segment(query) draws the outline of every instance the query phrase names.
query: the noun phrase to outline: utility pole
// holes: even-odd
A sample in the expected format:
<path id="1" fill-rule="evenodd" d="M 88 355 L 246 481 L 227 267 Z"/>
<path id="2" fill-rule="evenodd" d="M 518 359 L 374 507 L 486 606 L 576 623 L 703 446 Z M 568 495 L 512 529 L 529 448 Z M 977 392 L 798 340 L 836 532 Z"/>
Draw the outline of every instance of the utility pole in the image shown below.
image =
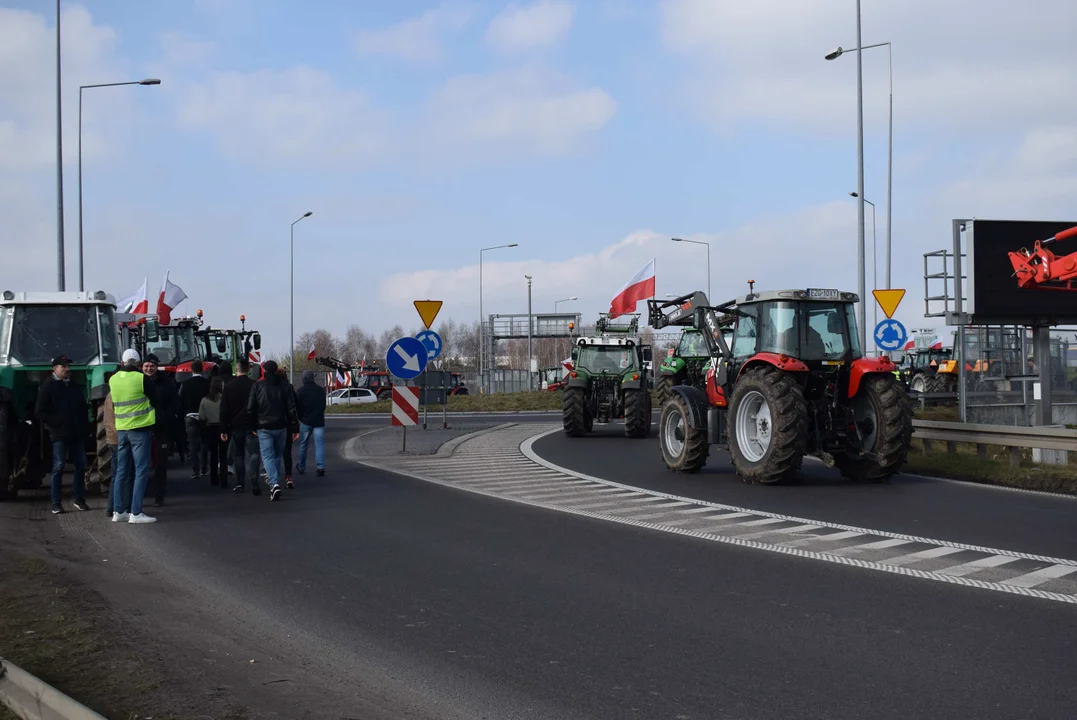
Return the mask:
<path id="1" fill-rule="evenodd" d="M 61 22 L 60 17 L 60 0 L 56 0 L 56 97 L 57 121 L 56 125 L 57 139 L 57 209 L 58 231 L 57 239 L 58 283 L 58 291 L 66 291 L 65 267 L 64 228 L 63 177 L 62 122 Z"/>
<path id="2" fill-rule="evenodd" d="M 527 370 L 528 374 L 528 390 L 532 392 L 533 388 L 533 374 L 532 370 L 533 360 L 533 341 L 532 296 L 532 276 L 525 275 L 528 285 L 528 366 Z"/>

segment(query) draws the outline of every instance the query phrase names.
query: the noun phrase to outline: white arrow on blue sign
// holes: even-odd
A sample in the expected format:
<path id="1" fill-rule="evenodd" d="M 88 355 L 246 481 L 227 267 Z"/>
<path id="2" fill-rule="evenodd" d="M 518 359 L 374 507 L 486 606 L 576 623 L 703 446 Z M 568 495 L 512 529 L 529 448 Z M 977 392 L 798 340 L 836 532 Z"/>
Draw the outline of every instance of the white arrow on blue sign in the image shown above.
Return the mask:
<path id="1" fill-rule="evenodd" d="M 421 374 L 426 368 L 428 361 L 428 350 L 418 339 L 411 337 L 405 337 L 399 339 L 389 347 L 386 357 L 386 367 L 392 375 L 405 380 L 412 379 Z"/>
<path id="2" fill-rule="evenodd" d="M 435 332 L 431 330 L 425 330 L 420 332 L 415 336 L 424 346 L 427 350 L 428 354 L 428 360 L 432 361 L 438 357 L 442 351 L 442 341 L 439 335 Z"/>
<path id="3" fill-rule="evenodd" d="M 906 342 L 907 336 L 906 329 L 899 321 L 891 319 L 884 319 L 876 325 L 874 335 L 875 343 L 878 348 L 887 351 L 895 351 L 901 349 Z"/>

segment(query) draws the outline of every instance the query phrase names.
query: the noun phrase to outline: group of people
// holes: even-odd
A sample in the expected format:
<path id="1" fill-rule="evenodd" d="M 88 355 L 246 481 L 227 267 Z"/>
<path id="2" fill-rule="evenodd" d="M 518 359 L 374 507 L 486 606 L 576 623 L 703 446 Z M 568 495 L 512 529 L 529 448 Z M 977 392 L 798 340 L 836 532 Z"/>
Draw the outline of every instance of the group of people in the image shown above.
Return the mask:
<path id="1" fill-rule="evenodd" d="M 106 511 L 113 522 L 154 523 L 157 519 L 143 512 L 143 501 L 152 480 L 155 508 L 164 505 L 167 477 L 167 462 L 173 446 L 180 451 L 181 462 L 189 460 L 194 480 L 209 475 L 211 485 L 227 490 L 231 473 L 237 478 L 231 490 L 243 494 L 249 481 L 253 496 L 261 496 L 260 479 L 264 477 L 272 501 L 280 499 L 282 485 L 293 490 L 292 447 L 296 439 L 300 444 L 295 470 L 304 475 L 309 445 L 313 442 L 317 476 L 324 476 L 325 394 L 311 370 L 304 373 L 302 387 L 297 392 L 274 361 L 263 363 L 263 378 L 256 382 L 249 377 L 250 362 L 241 358 L 234 371 L 227 361 L 215 366 L 207 374 L 201 360 L 192 362 L 192 376 L 177 386 L 172 377 L 158 371 L 159 359 L 151 353 L 142 359 L 135 349 L 124 351 L 121 366 L 109 381 L 109 391 L 104 403 L 105 439 L 112 452 L 112 480 Z M 64 513 L 61 497 L 63 471 L 68 460 L 73 464 L 73 506 L 80 511 L 90 510 L 85 499 L 85 457 L 83 449 L 88 413 L 87 399 L 70 378 L 70 360 L 62 355 L 52 360 L 53 372 L 38 393 L 36 413 L 51 435 L 53 458 L 51 485 L 53 514 Z M 178 426 L 185 426 L 185 433 L 175 432 Z"/>

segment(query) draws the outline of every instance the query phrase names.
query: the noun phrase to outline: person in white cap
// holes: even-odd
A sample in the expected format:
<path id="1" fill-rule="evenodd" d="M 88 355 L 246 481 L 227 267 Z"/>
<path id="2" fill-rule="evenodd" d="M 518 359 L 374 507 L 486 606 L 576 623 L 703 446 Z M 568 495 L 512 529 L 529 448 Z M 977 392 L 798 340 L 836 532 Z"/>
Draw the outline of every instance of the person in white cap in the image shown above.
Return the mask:
<path id="1" fill-rule="evenodd" d="M 154 382 L 141 372 L 139 352 L 129 348 L 122 355 L 123 365 L 109 380 L 118 439 L 117 465 L 110 496 L 124 501 L 117 512 L 114 505 L 113 521 L 140 524 L 157 522 L 155 518 L 142 513 L 143 498 L 149 478 L 152 453 L 152 435 L 155 419 L 156 390 Z M 134 479 L 130 477 L 133 468 Z M 130 498 L 129 507 L 126 498 Z M 128 488 L 133 481 L 133 488 Z"/>

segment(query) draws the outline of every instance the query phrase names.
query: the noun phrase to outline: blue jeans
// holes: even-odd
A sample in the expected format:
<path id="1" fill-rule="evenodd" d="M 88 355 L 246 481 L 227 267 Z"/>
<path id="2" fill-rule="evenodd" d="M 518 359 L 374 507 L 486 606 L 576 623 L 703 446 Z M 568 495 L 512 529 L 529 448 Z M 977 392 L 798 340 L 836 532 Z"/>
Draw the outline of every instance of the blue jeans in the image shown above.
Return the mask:
<path id="1" fill-rule="evenodd" d="M 284 472 L 283 463 L 283 456 L 288 429 L 259 429 L 257 432 L 262 461 L 267 475 L 267 482 L 270 487 L 280 484 Z"/>
<path id="2" fill-rule="evenodd" d="M 128 481 L 122 488 L 118 481 L 119 456 L 118 445 L 109 445 L 112 453 L 111 462 L 111 470 L 112 480 L 109 491 L 109 510 L 114 513 L 130 512 L 132 489 L 132 482 Z"/>
<path id="3" fill-rule="evenodd" d="M 129 430 L 119 431 L 118 438 L 117 466 L 111 493 L 122 499 L 123 506 L 118 512 L 129 512 L 134 515 L 142 514 L 142 503 L 150 475 L 152 460 L 152 430 L 148 428 L 144 430 Z"/>
<path id="4" fill-rule="evenodd" d="M 324 469 L 324 427 L 315 427 L 300 423 L 300 437 L 299 456 L 296 464 L 296 468 L 300 474 L 305 472 L 308 443 L 312 435 L 314 440 L 315 459 L 316 467 L 320 470 Z"/>
<path id="5" fill-rule="evenodd" d="M 73 479 L 73 495 L 75 500 L 80 501 L 84 500 L 85 452 L 80 443 L 61 440 L 53 440 L 52 445 L 53 461 L 51 475 L 51 500 L 54 505 L 61 504 L 61 495 L 63 471 L 69 456 L 74 466 Z"/>
<path id="6" fill-rule="evenodd" d="M 260 448 L 256 439 L 249 428 L 236 427 L 231 430 L 229 447 L 232 452 L 236 485 L 243 487 L 249 477 L 252 490 L 258 490 Z"/>

